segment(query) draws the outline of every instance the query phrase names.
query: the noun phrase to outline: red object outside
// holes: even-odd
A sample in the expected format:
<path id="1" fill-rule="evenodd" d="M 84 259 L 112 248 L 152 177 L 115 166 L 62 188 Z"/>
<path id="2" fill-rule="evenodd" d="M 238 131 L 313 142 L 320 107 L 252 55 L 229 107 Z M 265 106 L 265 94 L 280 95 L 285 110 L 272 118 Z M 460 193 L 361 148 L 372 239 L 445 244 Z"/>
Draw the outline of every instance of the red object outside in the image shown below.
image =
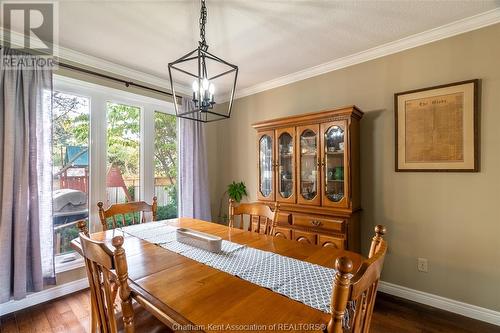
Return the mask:
<path id="1" fill-rule="evenodd" d="M 68 170 L 61 174 L 60 181 L 60 189 L 72 189 L 81 191 L 88 194 L 88 171 L 85 167 L 85 176 L 68 176 Z M 106 179 L 106 187 L 117 187 L 122 188 L 129 202 L 133 201 L 128 191 L 124 180 L 120 170 L 118 167 L 113 165 L 108 171 Z"/>
<path id="2" fill-rule="evenodd" d="M 88 193 L 88 171 L 85 167 L 85 175 L 83 176 L 68 176 L 68 170 L 61 174 L 60 179 L 60 188 L 63 189 L 72 189 L 84 192 L 84 193 Z"/>

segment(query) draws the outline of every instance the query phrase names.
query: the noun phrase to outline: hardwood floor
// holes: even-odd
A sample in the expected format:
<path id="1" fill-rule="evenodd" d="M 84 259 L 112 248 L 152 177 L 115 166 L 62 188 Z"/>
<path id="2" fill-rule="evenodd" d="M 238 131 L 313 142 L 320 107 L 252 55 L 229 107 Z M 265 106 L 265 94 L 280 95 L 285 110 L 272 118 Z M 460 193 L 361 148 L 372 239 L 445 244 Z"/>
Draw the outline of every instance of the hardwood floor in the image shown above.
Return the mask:
<path id="1" fill-rule="evenodd" d="M 372 323 L 371 333 L 432 333 L 436 332 L 471 333 L 500 333 L 500 327 L 492 325 L 437 309 L 384 294 L 378 293 Z M 53 301 L 35 306 L 0 318 L 0 333 L 43 332 L 89 332 L 89 307 L 90 303 L 88 290 L 63 297 Z"/>
<path id="2" fill-rule="evenodd" d="M 31 332 L 89 332 L 90 321 L 89 317 L 90 311 L 90 302 L 89 291 L 85 290 L 61 298 L 10 314 L 4 316 L 0 318 L 0 333 Z"/>
<path id="3" fill-rule="evenodd" d="M 500 333 L 500 327 L 459 315 L 417 303 L 395 297 L 382 293 L 378 293 L 373 316 L 371 328 L 371 333 L 386 333 L 390 332 L 405 333 L 432 333 L 437 332 L 472 333 Z"/>

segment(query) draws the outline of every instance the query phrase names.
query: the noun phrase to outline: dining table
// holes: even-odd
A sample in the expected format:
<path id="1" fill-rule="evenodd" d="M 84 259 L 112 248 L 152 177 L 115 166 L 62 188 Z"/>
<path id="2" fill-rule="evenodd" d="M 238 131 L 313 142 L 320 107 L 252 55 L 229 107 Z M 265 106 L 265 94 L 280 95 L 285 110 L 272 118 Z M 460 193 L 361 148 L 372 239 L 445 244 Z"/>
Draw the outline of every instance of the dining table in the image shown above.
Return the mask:
<path id="1" fill-rule="evenodd" d="M 236 331 L 261 332 L 270 331 L 323 332 L 331 315 L 258 285 L 168 250 L 155 244 L 131 235 L 118 228 L 90 234 L 92 239 L 105 242 L 112 251 L 111 239 L 116 236 L 123 236 L 128 269 L 128 277 L 132 295 L 138 302 L 156 310 L 153 314 L 176 331 L 203 331 L 207 332 Z M 221 224 L 189 218 L 178 218 L 160 222 L 175 227 L 191 229 L 210 234 L 231 242 L 330 268 L 334 268 L 336 257 L 348 256 L 353 261 L 353 272 L 357 271 L 364 259 L 363 255 L 345 250 L 323 247 L 226 226 Z M 79 237 L 70 242 L 73 249 L 82 254 Z"/>

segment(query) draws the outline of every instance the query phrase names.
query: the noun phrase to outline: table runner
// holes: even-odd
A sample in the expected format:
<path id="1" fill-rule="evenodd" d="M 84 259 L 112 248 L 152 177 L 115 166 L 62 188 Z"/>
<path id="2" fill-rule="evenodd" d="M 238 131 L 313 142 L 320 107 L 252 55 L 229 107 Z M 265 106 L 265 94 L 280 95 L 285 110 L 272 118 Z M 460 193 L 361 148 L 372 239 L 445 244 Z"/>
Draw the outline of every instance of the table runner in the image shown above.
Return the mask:
<path id="1" fill-rule="evenodd" d="M 158 245 L 166 249 L 245 280 L 283 295 L 326 313 L 331 313 L 330 308 L 333 278 L 336 272 L 334 269 L 302 261 L 271 252 L 264 251 L 224 240 L 222 242 L 222 250 L 218 253 L 214 253 L 176 241 L 176 227 L 168 225 L 168 221 L 163 222 L 158 221 L 124 227 L 120 229 L 125 233 Z"/>

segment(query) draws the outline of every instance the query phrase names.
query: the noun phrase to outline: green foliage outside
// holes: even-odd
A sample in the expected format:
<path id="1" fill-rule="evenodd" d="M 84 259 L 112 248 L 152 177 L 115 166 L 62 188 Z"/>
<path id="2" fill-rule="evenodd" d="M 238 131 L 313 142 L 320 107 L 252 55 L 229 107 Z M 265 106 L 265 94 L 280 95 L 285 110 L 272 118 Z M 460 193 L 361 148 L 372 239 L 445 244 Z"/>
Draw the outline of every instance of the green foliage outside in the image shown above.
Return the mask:
<path id="1" fill-rule="evenodd" d="M 56 92 L 53 95 L 53 150 L 52 148 L 53 165 L 59 169 L 63 167 L 64 148 L 68 146 L 88 146 L 89 128 L 89 100 L 84 98 Z"/>
<path id="2" fill-rule="evenodd" d="M 168 177 L 170 184 L 176 184 L 177 174 L 177 123 L 176 116 L 163 113 L 157 112 L 156 111 L 154 120 L 155 124 L 155 148 L 154 152 L 155 174 L 156 177 Z"/>
<path id="3" fill-rule="evenodd" d="M 78 229 L 76 225 L 60 229 L 61 245 L 61 247 L 59 251 L 60 253 L 64 253 L 73 251 L 73 250 L 70 245 L 71 240 L 72 240 L 78 237 Z"/>
<path id="4" fill-rule="evenodd" d="M 172 185 L 165 187 L 168 192 L 169 203 L 165 206 L 159 206 L 158 209 L 157 215 L 157 219 L 160 220 L 175 218 L 178 216 L 177 197 L 177 186 L 173 185 Z"/>
<path id="5" fill-rule="evenodd" d="M 130 198 L 133 198 L 134 200 L 135 196 L 135 187 L 131 185 L 132 186 L 128 186 L 127 188 L 127 192 L 129 193 Z"/>
<path id="6" fill-rule="evenodd" d="M 124 214 L 123 217 L 125 221 L 125 224 L 122 219 L 122 215 L 117 215 L 119 216 L 116 220 L 116 227 L 121 227 L 131 225 L 133 224 L 134 215 L 136 223 L 139 223 L 140 219 L 140 213 L 138 212 L 136 213 L 132 213 Z M 108 229 L 112 229 L 114 228 L 113 223 L 113 219 L 108 217 L 107 221 Z"/>
<path id="7" fill-rule="evenodd" d="M 140 108 L 126 105 L 111 103 L 107 103 L 107 146 L 108 168 L 113 165 L 119 167 L 124 178 L 133 178 L 138 176 L 140 171 Z M 134 196 L 131 197 L 135 200 Z"/>
<path id="8" fill-rule="evenodd" d="M 166 206 L 158 206 L 157 219 L 159 220 L 174 218 L 178 217 L 177 182 L 177 165 L 178 161 L 177 156 L 177 121 L 175 115 L 169 115 L 164 113 L 156 112 L 154 117 L 155 127 L 155 147 L 154 151 L 155 177 L 168 177 L 170 185 L 164 187 L 167 191 L 169 201 Z"/>

